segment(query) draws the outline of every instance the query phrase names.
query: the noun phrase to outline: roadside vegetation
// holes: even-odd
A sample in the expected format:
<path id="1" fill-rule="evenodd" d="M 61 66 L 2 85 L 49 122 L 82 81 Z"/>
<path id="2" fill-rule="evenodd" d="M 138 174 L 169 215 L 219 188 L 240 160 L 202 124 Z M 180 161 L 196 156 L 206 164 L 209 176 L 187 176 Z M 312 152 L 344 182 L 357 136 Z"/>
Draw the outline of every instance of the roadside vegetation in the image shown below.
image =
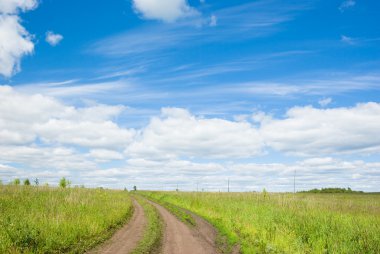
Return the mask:
<path id="1" fill-rule="evenodd" d="M 143 237 L 135 249 L 131 254 L 143 254 L 158 253 L 161 246 L 163 235 L 163 223 L 159 214 L 157 210 L 145 199 L 137 195 L 134 195 L 139 204 L 143 207 L 145 215 L 147 219 L 147 225 L 145 229 Z"/>
<path id="2" fill-rule="evenodd" d="M 256 193 L 208 193 L 194 192 L 190 193 L 182 192 L 144 192 L 143 195 L 163 203 L 169 203 L 192 211 L 208 220 L 229 240 L 229 244 L 240 244 L 242 253 L 380 253 L 380 195 L 354 194 L 316 194 L 308 193 L 288 194 Z"/>
<path id="3" fill-rule="evenodd" d="M 40 187 L 30 186 L 30 182 L 24 181 L 25 186 L 20 185 L 20 179 L 12 185 L 0 185 L 0 253 L 82 253 L 110 237 L 117 228 L 127 222 L 133 212 L 131 200 L 128 192 L 98 189 L 68 188 L 69 182 L 65 182 L 61 188 Z"/>

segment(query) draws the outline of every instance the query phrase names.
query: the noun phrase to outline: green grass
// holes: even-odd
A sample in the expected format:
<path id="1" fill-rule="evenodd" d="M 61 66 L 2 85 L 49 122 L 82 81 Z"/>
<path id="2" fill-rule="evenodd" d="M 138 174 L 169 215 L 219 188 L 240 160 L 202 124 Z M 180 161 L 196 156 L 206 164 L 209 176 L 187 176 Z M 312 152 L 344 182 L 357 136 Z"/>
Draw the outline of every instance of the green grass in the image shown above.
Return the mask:
<path id="1" fill-rule="evenodd" d="M 110 237 L 115 230 L 129 219 L 133 211 L 130 197 L 127 192 L 95 189 L 85 189 L 79 188 L 69 189 L 42 187 L 20 186 L 0 186 L 0 253 L 61 253 L 65 252 L 76 253 L 81 253 Z"/>
<path id="2" fill-rule="evenodd" d="M 131 254 L 143 254 L 158 253 L 158 251 L 161 246 L 161 242 L 163 235 L 163 223 L 159 215 L 157 210 L 149 203 L 143 198 L 135 194 L 134 196 L 142 207 L 143 207 L 145 215 L 147 219 L 147 225 L 145 229 L 143 237 L 136 248 Z"/>
<path id="3" fill-rule="evenodd" d="M 194 212 L 210 221 L 222 234 L 228 238 L 230 244 L 240 244 L 242 253 L 380 253 L 380 195 L 352 194 L 277 194 L 245 193 L 206 193 L 151 192 L 143 194 L 162 202 L 167 202 Z"/>

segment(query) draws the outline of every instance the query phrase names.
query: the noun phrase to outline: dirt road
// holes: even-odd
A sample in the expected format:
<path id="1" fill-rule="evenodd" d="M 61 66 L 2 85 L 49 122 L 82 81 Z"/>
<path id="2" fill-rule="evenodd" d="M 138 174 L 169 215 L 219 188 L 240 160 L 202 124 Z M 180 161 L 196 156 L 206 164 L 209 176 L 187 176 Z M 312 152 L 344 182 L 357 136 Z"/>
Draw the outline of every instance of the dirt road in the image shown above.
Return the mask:
<path id="1" fill-rule="evenodd" d="M 198 224 L 199 230 L 191 229 L 160 205 L 153 202 L 151 202 L 156 208 L 159 212 L 165 224 L 165 228 L 163 241 L 162 252 L 164 254 L 216 254 L 218 253 L 214 243 L 214 236 L 211 235 L 205 236 L 204 233 L 211 234 L 215 234 L 215 230 L 208 223 L 204 223 Z"/>
<path id="2" fill-rule="evenodd" d="M 121 254 L 130 253 L 134 249 L 135 249 L 140 239 L 142 238 L 146 224 L 147 224 L 147 220 L 144 214 L 144 211 L 140 204 L 135 200 L 133 200 L 134 209 L 134 213 L 130 221 L 112 236 L 112 238 L 107 241 L 103 244 L 96 248 L 86 253 L 89 254 Z"/>

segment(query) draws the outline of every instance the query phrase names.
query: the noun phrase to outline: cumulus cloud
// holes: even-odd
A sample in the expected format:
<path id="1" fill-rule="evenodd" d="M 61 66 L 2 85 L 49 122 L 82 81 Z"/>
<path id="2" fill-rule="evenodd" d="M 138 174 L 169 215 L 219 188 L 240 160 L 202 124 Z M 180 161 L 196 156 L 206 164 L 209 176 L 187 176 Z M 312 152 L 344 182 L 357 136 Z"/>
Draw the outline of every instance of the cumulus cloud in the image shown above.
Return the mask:
<path id="1" fill-rule="evenodd" d="M 37 8 L 38 2 L 34 0 L 2 0 L 0 3 L 0 75 L 7 77 L 9 77 L 21 70 L 20 69 L 20 61 L 23 56 L 33 53 L 34 48 L 34 44 L 32 41 L 32 37 L 25 28 L 21 25 L 21 21 L 18 14 L 21 10 L 23 12 Z"/>
<path id="2" fill-rule="evenodd" d="M 32 36 L 20 25 L 19 21 L 19 17 L 14 15 L 0 15 L 0 74 L 6 77 L 9 77 L 20 70 L 20 61 L 23 56 L 27 55 L 32 53 L 34 49 L 34 45 L 32 41 Z"/>
<path id="3" fill-rule="evenodd" d="M 105 162 L 113 160 L 120 160 L 124 158 L 123 154 L 112 150 L 102 149 L 93 149 L 91 150 L 90 151 L 89 156 L 96 159 L 97 161 L 101 162 Z"/>
<path id="4" fill-rule="evenodd" d="M 140 137 L 126 150 L 127 154 L 135 156 L 149 157 L 150 156 L 167 158 L 186 157 L 215 158 L 242 158 L 257 155 L 261 153 L 262 141 L 257 130 L 253 128 L 248 122 L 235 122 L 216 118 L 212 119 L 206 119 L 194 116 L 188 111 L 184 109 L 174 108 L 163 108 L 161 112 L 161 116 L 152 118 L 148 126 L 142 130 Z"/>
<path id="5" fill-rule="evenodd" d="M 64 37 L 60 34 L 55 33 L 51 31 L 48 31 L 46 34 L 46 39 L 45 37 L 46 42 L 50 44 L 51 46 L 55 46 L 59 44 L 63 38 Z"/>
<path id="6" fill-rule="evenodd" d="M 148 19 L 152 19 L 161 20 L 167 22 L 172 22 L 180 18 L 192 16 L 197 14 L 197 11 L 193 8 L 189 6 L 187 0 L 159 0 L 161 1 L 153 0 L 133 0 L 133 6 L 136 12 L 140 13 L 144 18 Z"/>
<path id="7" fill-rule="evenodd" d="M 38 4 L 37 0 L 4 0 L 0 1 L 0 14 L 15 14 L 19 12 L 19 11 L 23 11 L 23 12 L 34 9 L 36 8 Z"/>
<path id="8" fill-rule="evenodd" d="M 0 86 L 0 178 L 25 177 L 41 176 L 50 181 L 57 180 L 59 175 L 75 176 L 79 183 L 89 183 L 112 187 L 122 187 L 126 182 L 147 188 L 155 188 L 162 185 L 174 187 L 178 182 L 184 189 L 193 190 L 196 182 L 200 182 L 200 188 L 211 190 L 221 189 L 227 176 L 237 185 L 236 190 L 259 190 L 265 187 L 275 191 L 291 189 L 294 172 L 296 170 L 300 188 L 336 186 L 346 187 L 350 186 L 360 189 L 375 190 L 380 176 L 380 163 L 358 160 L 344 161 L 342 155 L 354 155 L 357 159 L 362 155 L 380 155 L 380 138 L 378 134 L 380 127 L 380 104 L 372 102 L 337 108 L 294 107 L 289 109 L 283 117 L 272 116 L 264 112 L 255 113 L 251 118 L 247 116 L 233 120 L 218 118 L 206 118 L 181 108 L 163 108 L 160 115 L 151 118 L 148 124 L 138 129 L 128 129 L 115 120 L 124 110 L 125 106 L 94 105 L 82 107 L 71 106 L 49 96 L 19 92 L 9 86 Z M 252 158 L 264 155 L 264 161 L 267 153 L 272 151 L 297 156 L 300 161 L 292 163 L 253 163 Z M 109 168 L 109 164 L 118 167 Z"/>
<path id="9" fill-rule="evenodd" d="M 107 148 L 120 149 L 130 142 L 134 134 L 133 130 L 121 128 L 111 119 L 118 115 L 124 110 L 124 106 L 116 106 L 98 105 L 82 108 L 77 108 L 65 105 L 57 100 L 43 95 L 28 95 L 17 92 L 9 86 L 0 86 L 0 144 L 7 145 L 24 145 L 33 143 L 37 138 L 49 144 L 68 144 L 82 146 L 89 148 Z"/>
<path id="10" fill-rule="evenodd" d="M 279 151 L 296 155 L 305 156 L 313 156 L 327 154 L 376 154 L 380 153 L 380 137 L 377 132 L 380 128 L 380 104 L 376 103 L 363 103 L 350 108 L 343 108 L 319 109 L 311 107 L 294 107 L 287 111 L 284 119 L 275 119 L 268 117 L 261 121 L 260 134 L 268 146 Z"/>

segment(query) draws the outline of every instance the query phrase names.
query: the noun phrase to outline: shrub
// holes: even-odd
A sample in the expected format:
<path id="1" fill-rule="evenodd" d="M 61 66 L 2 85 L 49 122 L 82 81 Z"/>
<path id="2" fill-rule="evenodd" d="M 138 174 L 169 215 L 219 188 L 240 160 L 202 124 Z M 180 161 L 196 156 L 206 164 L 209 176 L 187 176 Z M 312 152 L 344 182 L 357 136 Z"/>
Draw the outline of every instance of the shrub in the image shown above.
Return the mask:
<path id="1" fill-rule="evenodd" d="M 24 181 L 24 185 L 29 186 L 30 184 L 30 183 L 29 179 L 25 179 Z"/>
<path id="2" fill-rule="evenodd" d="M 64 177 L 63 176 L 59 182 L 59 186 L 63 188 L 69 187 L 71 183 L 69 180 Z"/>
<path id="3" fill-rule="evenodd" d="M 13 184 L 16 185 L 20 185 L 20 180 L 21 179 L 17 178 L 13 180 Z"/>

